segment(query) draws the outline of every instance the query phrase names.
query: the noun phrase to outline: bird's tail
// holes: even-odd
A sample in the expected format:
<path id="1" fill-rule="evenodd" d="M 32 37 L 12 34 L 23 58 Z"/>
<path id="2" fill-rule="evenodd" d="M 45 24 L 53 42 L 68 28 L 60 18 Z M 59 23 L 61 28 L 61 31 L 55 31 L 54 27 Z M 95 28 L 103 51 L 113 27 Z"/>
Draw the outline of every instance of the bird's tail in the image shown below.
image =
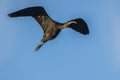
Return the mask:
<path id="1" fill-rule="evenodd" d="M 18 11 L 8 14 L 8 16 L 12 17 L 16 17 L 29 16 L 34 16 L 32 17 L 37 16 L 42 14 L 46 14 L 46 13 L 43 7 L 30 7 L 28 8 L 22 9 Z"/>
<path id="2" fill-rule="evenodd" d="M 35 51 L 38 51 L 45 43 L 46 42 L 42 42 L 41 40 L 41 42 L 35 49 Z"/>

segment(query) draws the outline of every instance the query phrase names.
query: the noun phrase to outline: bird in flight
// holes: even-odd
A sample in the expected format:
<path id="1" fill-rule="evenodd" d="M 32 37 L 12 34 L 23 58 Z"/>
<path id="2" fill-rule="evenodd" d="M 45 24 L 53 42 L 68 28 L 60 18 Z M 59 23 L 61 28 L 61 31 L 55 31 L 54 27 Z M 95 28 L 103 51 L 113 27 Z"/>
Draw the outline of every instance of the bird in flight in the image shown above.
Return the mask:
<path id="1" fill-rule="evenodd" d="M 48 41 L 53 39 L 57 37 L 57 36 L 60 32 L 62 29 L 66 28 L 70 28 L 80 33 L 85 35 L 88 34 L 89 34 L 89 30 L 87 25 L 85 21 L 81 18 L 74 19 L 66 22 L 64 23 L 60 23 L 54 20 L 50 17 L 42 6 L 33 6 L 35 7 L 31 7 L 25 8 L 21 10 L 8 14 L 8 16 L 13 17 L 22 17 L 29 16 L 34 18 L 39 24 L 43 30 L 44 34 L 42 39 L 41 40 L 39 44 L 35 49 L 35 51 L 38 51 L 42 46 L 43 45 Z"/>

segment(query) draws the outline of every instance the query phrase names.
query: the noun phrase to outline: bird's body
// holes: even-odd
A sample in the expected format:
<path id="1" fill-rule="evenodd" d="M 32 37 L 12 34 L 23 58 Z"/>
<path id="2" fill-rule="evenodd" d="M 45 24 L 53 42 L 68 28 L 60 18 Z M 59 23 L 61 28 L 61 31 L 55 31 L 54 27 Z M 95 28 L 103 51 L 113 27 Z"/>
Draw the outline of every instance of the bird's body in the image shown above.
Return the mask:
<path id="1" fill-rule="evenodd" d="M 45 35 L 44 36 L 46 36 L 46 38 L 48 38 L 47 40 L 51 40 L 51 39 L 54 39 L 58 34 L 62 30 L 58 29 L 58 27 L 57 27 L 58 25 L 56 25 L 56 22 L 50 19 L 48 16 L 38 16 L 38 17 L 34 17 L 36 21 L 40 24 L 41 27 L 41 26 L 44 32 Z M 51 36 L 50 38 L 49 36 Z M 47 37 L 48 36 L 48 37 Z"/>
<path id="2" fill-rule="evenodd" d="M 29 16 L 33 17 L 40 25 L 42 28 L 44 32 L 43 38 L 42 39 L 40 43 L 36 48 L 35 51 L 39 50 L 43 44 L 50 40 L 51 40 L 57 37 L 57 36 L 63 28 L 67 28 L 68 27 L 73 29 L 77 31 L 78 32 L 79 32 L 83 34 L 88 34 L 89 32 L 87 25 L 84 20 L 80 18 L 69 21 L 65 23 L 61 23 L 57 22 L 50 18 L 43 7 L 36 6 L 38 7 L 31 7 L 20 10 L 13 13 L 9 14 L 10 17 L 16 17 Z"/>

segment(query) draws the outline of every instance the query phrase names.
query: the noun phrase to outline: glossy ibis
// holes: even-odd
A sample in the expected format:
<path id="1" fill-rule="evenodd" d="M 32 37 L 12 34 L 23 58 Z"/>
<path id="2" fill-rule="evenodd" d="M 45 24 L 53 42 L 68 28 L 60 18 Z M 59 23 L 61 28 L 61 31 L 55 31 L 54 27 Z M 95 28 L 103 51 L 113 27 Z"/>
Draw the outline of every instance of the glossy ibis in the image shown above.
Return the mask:
<path id="1" fill-rule="evenodd" d="M 55 21 L 56 20 L 51 19 L 43 7 L 39 6 L 34 6 L 36 7 L 31 7 L 20 10 L 9 14 L 7 14 L 11 17 L 19 17 L 30 16 L 34 18 L 40 25 L 44 32 L 43 38 L 42 39 L 38 46 L 35 48 L 35 51 L 38 51 L 42 46 L 44 44 L 48 41 L 53 39 L 57 37 L 57 36 L 60 32 L 62 29 L 67 28 L 71 28 L 76 31 L 85 35 L 88 34 L 89 34 L 89 30 L 87 25 L 85 21 L 83 19 L 79 18 L 68 21 L 64 23 L 60 23 Z"/>

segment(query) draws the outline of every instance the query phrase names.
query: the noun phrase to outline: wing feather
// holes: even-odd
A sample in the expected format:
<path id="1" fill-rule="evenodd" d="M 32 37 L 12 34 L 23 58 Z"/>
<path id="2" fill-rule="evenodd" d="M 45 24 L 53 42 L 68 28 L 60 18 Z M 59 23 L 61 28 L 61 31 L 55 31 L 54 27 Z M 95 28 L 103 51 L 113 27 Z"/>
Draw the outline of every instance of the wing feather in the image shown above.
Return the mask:
<path id="1" fill-rule="evenodd" d="M 44 32 L 46 30 L 48 26 L 47 23 L 46 22 L 51 19 L 48 19 L 49 17 L 47 13 L 43 7 L 39 6 L 34 6 L 36 7 L 30 7 L 22 9 L 12 13 L 8 14 L 8 16 L 13 17 L 19 17 L 32 16 L 41 26 L 41 27 L 43 30 Z M 45 23 L 46 23 L 46 24 L 42 24 Z"/>
<path id="2" fill-rule="evenodd" d="M 18 11 L 8 14 L 8 16 L 13 17 L 19 17 L 26 16 L 30 16 L 34 17 L 39 15 L 40 16 L 47 16 L 47 14 L 44 8 L 40 6 L 34 6 L 36 7 L 31 7 L 22 9 Z"/>
<path id="3" fill-rule="evenodd" d="M 71 28 L 76 31 L 85 35 L 88 34 L 89 34 L 89 30 L 87 24 L 83 19 L 80 18 L 76 19 L 70 21 L 74 21 L 78 23 L 69 25 L 69 28 Z"/>

